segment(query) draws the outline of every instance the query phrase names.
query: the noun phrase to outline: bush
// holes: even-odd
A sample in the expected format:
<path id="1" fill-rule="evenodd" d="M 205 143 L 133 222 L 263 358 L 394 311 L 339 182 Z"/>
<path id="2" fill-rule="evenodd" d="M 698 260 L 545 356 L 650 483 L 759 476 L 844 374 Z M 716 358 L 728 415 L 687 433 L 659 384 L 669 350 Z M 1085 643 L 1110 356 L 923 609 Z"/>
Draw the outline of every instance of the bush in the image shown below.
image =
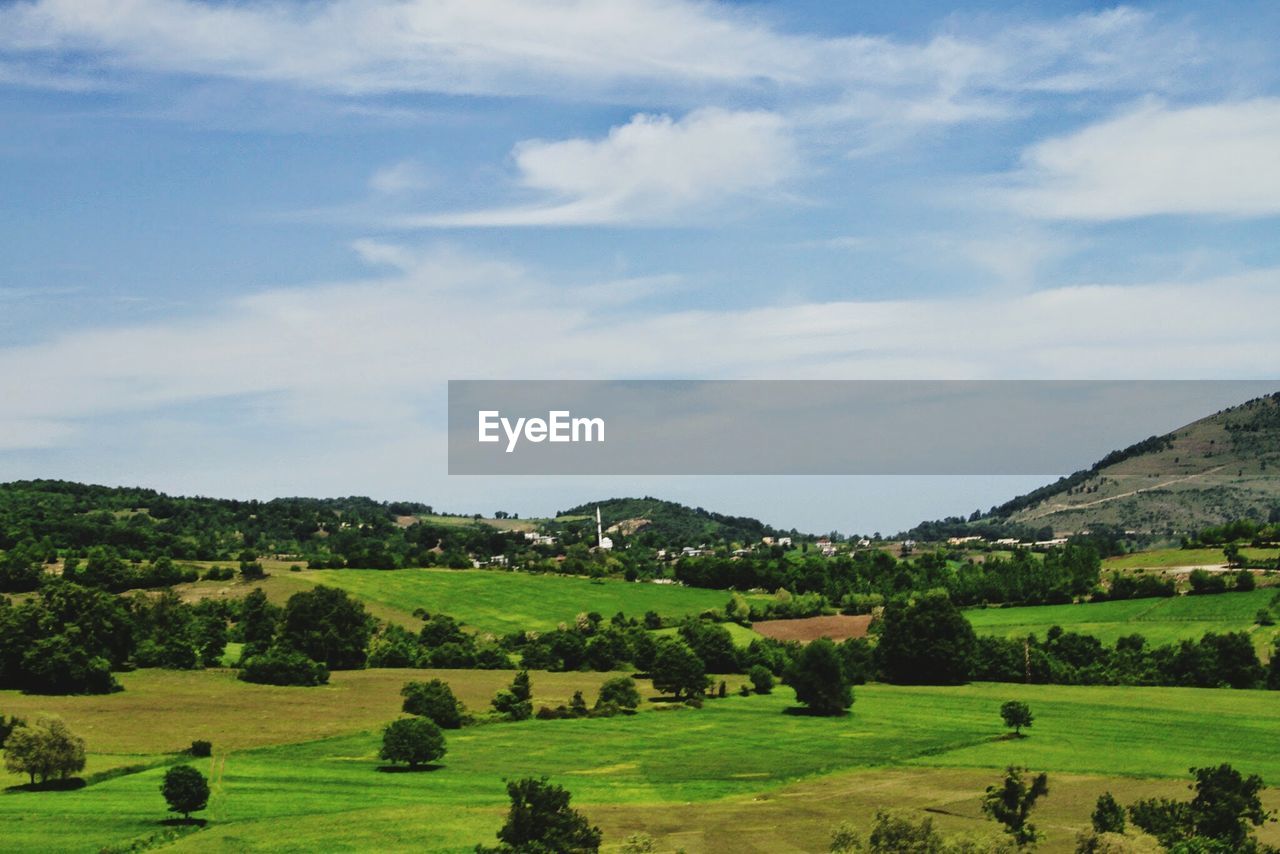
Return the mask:
<path id="1" fill-rule="evenodd" d="M 595 706 L 596 710 L 606 706 L 612 706 L 622 710 L 633 711 L 640 705 L 641 697 L 633 678 L 621 676 L 609 680 L 602 684 Z"/>
<path id="2" fill-rule="evenodd" d="M 439 679 L 433 679 L 427 682 L 411 682 L 404 684 L 400 695 L 405 698 L 401 709 L 407 713 L 429 719 L 442 728 L 449 729 L 461 728 L 463 721 L 463 707 L 454 694 L 448 684 Z"/>
<path id="3" fill-rule="evenodd" d="M 193 740 L 187 753 L 194 757 L 210 757 L 212 754 L 212 745 L 210 741 L 204 740 Z"/>
<path id="4" fill-rule="evenodd" d="M 384 731 L 382 748 L 379 754 L 380 758 L 394 763 L 403 762 L 407 763 L 410 769 L 416 769 L 419 765 L 436 760 L 444 755 L 446 751 L 444 736 L 439 726 L 427 717 L 414 717 L 400 719 L 389 724 Z"/>
<path id="5" fill-rule="evenodd" d="M 242 663 L 237 679 L 249 682 L 281 686 L 314 686 L 328 683 L 329 669 L 323 664 L 313 661 L 301 652 L 276 647 L 260 654 L 251 656 Z"/>
<path id="6" fill-rule="evenodd" d="M 205 809 L 210 792 L 207 780 L 199 771 L 189 765 L 179 765 L 171 768 L 164 775 L 161 790 L 171 812 L 182 813 L 185 820 L 190 818 L 190 813 Z"/>
<path id="7" fill-rule="evenodd" d="M 767 694 L 771 692 L 774 684 L 773 674 L 763 665 L 757 664 L 751 667 L 748 674 L 748 677 L 756 693 L 761 694 Z"/>
<path id="8" fill-rule="evenodd" d="M 1093 830 L 1097 833 L 1113 833 L 1120 834 L 1124 833 L 1126 823 L 1124 810 L 1116 801 L 1109 791 L 1098 797 L 1096 805 L 1091 817 Z"/>
<path id="9" fill-rule="evenodd" d="M 517 674 L 509 688 L 498 692 L 490 703 L 496 711 L 513 721 L 525 720 L 532 716 L 531 684 L 527 671 L 522 670 Z"/>

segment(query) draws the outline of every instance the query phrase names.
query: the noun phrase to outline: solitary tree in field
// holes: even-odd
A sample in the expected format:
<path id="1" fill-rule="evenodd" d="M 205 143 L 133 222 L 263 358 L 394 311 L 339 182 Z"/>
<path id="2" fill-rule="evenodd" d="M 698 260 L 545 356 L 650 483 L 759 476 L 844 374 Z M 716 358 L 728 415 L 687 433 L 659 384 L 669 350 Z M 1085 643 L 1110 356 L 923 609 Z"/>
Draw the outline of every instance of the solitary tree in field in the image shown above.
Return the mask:
<path id="1" fill-rule="evenodd" d="M 506 783 L 511 803 L 506 822 L 497 833 L 500 844 L 494 847 L 477 846 L 476 854 L 597 854 L 602 835 L 598 827 L 591 826 L 585 816 L 570 807 L 570 793 L 544 778 L 526 778 Z"/>
<path id="2" fill-rule="evenodd" d="M 207 780 L 197 769 L 187 765 L 179 765 L 169 769 L 164 776 L 161 790 L 171 812 L 182 813 L 184 820 L 190 820 L 190 813 L 202 810 L 206 808 L 210 791 Z"/>
<path id="3" fill-rule="evenodd" d="M 379 757 L 390 762 L 406 762 L 412 771 L 420 765 L 441 758 L 446 752 L 444 736 L 441 730 L 431 719 L 423 717 L 402 718 L 391 723 L 384 731 L 383 742 Z"/>
<path id="4" fill-rule="evenodd" d="M 1024 769 L 1010 766 L 1002 782 L 987 788 L 983 801 L 983 812 L 1002 824 L 1018 846 L 1027 846 L 1039 840 L 1039 834 L 1029 819 L 1030 812 L 1039 798 L 1048 794 L 1047 774 L 1042 773 L 1036 776 L 1028 783 L 1023 777 Z"/>
<path id="5" fill-rule="evenodd" d="M 1033 720 L 1033 716 L 1028 705 L 1024 702 L 1010 700 L 1001 706 L 1000 713 L 1004 723 L 1008 727 L 1013 728 L 1017 737 L 1021 737 L 1021 727 L 1031 727 Z"/>
<path id="6" fill-rule="evenodd" d="M 620 711 L 633 711 L 640 705 L 641 697 L 633 679 L 627 676 L 620 676 L 609 680 L 602 684 L 595 706 L 597 710 L 613 707 Z"/>
<path id="7" fill-rule="evenodd" d="M 5 765 L 11 773 L 28 775 L 31 784 L 45 783 L 52 779 L 66 779 L 70 774 L 83 770 L 85 763 L 85 740 L 72 733 L 61 719 L 54 717 L 39 717 L 33 725 L 17 723 L 4 741 Z"/>
<path id="8" fill-rule="evenodd" d="M 759 664 L 751 666 L 748 676 L 756 693 L 761 694 L 767 694 L 771 692 L 774 684 L 773 674 L 767 668 Z"/>
<path id="9" fill-rule="evenodd" d="M 806 705 L 812 713 L 820 715 L 840 715 L 854 703 L 853 693 L 839 653 L 831 640 L 826 638 L 820 638 L 808 644 L 799 654 L 788 671 L 786 681 L 795 691 L 797 699 Z"/>

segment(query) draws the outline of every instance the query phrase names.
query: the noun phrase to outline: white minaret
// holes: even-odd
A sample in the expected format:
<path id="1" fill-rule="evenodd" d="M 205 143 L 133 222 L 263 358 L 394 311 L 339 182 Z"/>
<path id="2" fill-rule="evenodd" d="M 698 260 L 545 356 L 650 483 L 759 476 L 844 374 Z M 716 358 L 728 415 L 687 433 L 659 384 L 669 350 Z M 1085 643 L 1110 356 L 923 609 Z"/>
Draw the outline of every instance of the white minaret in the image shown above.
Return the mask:
<path id="1" fill-rule="evenodd" d="M 597 525 L 598 549 L 603 550 L 611 550 L 613 546 L 612 539 L 603 535 L 601 516 L 599 507 L 597 505 Z"/>

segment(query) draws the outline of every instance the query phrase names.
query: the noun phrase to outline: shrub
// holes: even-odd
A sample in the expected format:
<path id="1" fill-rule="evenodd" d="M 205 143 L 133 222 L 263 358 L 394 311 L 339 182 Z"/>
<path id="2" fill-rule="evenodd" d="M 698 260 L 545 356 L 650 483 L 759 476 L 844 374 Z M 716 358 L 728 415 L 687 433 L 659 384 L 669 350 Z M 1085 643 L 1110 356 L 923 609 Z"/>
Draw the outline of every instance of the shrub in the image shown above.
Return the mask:
<path id="1" fill-rule="evenodd" d="M 598 710 L 605 706 L 612 706 L 622 710 L 633 711 L 639 706 L 641 699 L 639 691 L 633 679 L 626 676 L 620 676 L 609 680 L 602 684 L 595 706 Z"/>
<path id="2" fill-rule="evenodd" d="M 496 711 L 513 721 L 526 720 L 532 715 L 531 684 L 527 671 L 522 670 L 517 674 L 509 688 L 498 692 L 490 703 Z"/>
<path id="3" fill-rule="evenodd" d="M 411 682 L 404 684 L 400 695 L 405 698 L 401 709 L 406 713 L 430 719 L 439 726 L 446 729 L 456 729 L 461 727 L 463 722 L 463 706 L 453 693 L 448 684 L 439 679 L 433 679 L 427 682 Z"/>
<path id="4" fill-rule="evenodd" d="M 161 787 L 161 791 L 171 812 L 182 813 L 185 820 L 190 818 L 190 813 L 205 809 L 210 792 L 207 780 L 199 771 L 189 765 L 179 765 L 171 768 L 165 773 Z"/>
<path id="5" fill-rule="evenodd" d="M 763 665 L 757 664 L 751 667 L 748 674 L 749 679 L 756 693 L 761 694 L 767 694 L 771 692 L 774 684 L 773 674 Z"/>
<path id="6" fill-rule="evenodd" d="M 383 732 L 383 742 L 379 757 L 390 762 L 406 762 L 411 769 L 416 769 L 419 765 L 441 758 L 446 752 L 444 736 L 439 726 L 427 717 L 412 717 L 397 720 L 388 725 Z"/>
<path id="7" fill-rule="evenodd" d="M 193 740 L 187 753 L 194 757 L 208 757 L 212 755 L 212 745 L 210 741 L 204 740 Z"/>
<path id="8" fill-rule="evenodd" d="M 260 654 L 251 656 L 242 663 L 238 678 L 248 682 L 281 686 L 314 686 L 328 683 L 329 677 L 328 669 L 324 664 L 313 661 L 301 652 L 275 647 Z"/>

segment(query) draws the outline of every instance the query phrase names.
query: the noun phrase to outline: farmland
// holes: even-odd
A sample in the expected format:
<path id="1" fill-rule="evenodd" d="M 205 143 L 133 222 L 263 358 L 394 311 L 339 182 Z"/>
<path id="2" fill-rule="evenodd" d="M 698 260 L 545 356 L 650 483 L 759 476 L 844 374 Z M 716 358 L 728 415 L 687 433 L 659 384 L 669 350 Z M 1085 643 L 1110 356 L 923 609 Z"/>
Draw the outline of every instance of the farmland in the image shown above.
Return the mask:
<path id="1" fill-rule="evenodd" d="M 1076 604 L 1002 608 L 966 609 L 965 614 L 978 633 L 1015 637 L 1034 633 L 1043 638 L 1050 627 L 1057 625 L 1072 631 L 1096 636 L 1108 645 L 1123 636 L 1138 633 L 1154 644 L 1197 639 L 1209 632 L 1245 631 L 1253 635 L 1260 649 L 1268 647 L 1277 629 L 1257 626 L 1254 622 L 1258 610 L 1266 607 L 1278 591 L 1274 588 L 1207 596 L 1184 596 Z"/>
<path id="2" fill-rule="evenodd" d="M 629 583 L 618 579 L 590 580 L 584 578 L 482 570 L 470 571 L 414 569 L 385 572 L 373 570 L 331 570 L 294 573 L 301 580 L 338 587 L 365 601 L 407 613 L 419 608 L 431 613 L 445 613 L 478 630 L 499 634 L 523 629 L 549 630 L 583 612 L 594 611 L 608 617 L 620 611 L 638 618 L 651 609 L 666 617 L 678 617 L 724 607 L 727 592 L 647 583 Z"/>
<path id="3" fill-rule="evenodd" d="M 452 733 L 443 766 L 426 774 L 379 773 L 377 727 L 396 715 L 401 680 L 423 675 L 403 670 L 338 673 L 327 689 L 269 689 L 237 683 L 222 671 L 182 674 L 144 671 L 128 675 L 127 692 L 109 697 L 30 698 L 0 693 L 0 705 L 22 711 L 49 707 L 86 732 L 92 750 L 118 751 L 157 763 L 191 736 L 213 740 L 215 757 L 196 761 L 214 782 L 207 829 L 186 836 L 174 850 L 464 850 L 492 836 L 504 807 L 502 777 L 545 773 L 572 789 L 577 805 L 604 826 L 610 843 L 637 829 L 652 833 L 669 850 L 679 844 L 691 851 L 723 850 L 728 838 L 737 850 L 813 850 L 820 847 L 830 826 L 849 817 L 865 818 L 884 801 L 945 810 L 944 828 L 991 834 L 976 808 L 977 795 L 1005 763 L 1023 763 L 1064 781 L 1046 802 L 1048 850 L 1068 850 L 1098 792 L 1178 794 L 1188 765 L 1227 761 L 1271 779 L 1280 778 L 1280 745 L 1268 736 L 1280 722 L 1274 695 L 1258 692 L 1183 689 L 976 685 L 954 688 L 862 686 L 850 716 L 830 719 L 782 714 L 794 701 L 789 691 L 711 701 L 702 710 L 644 711 L 632 718 L 492 724 Z M 23 793 L 0 798 L 0 820 L 21 850 L 91 850 L 146 837 L 158 831 L 160 766 L 99 781 L 72 793 Z M 1037 712 L 1031 738 L 1004 740 L 996 708 L 1012 695 L 1027 700 Z M 510 674 L 455 672 L 444 674 L 469 704 L 477 704 Z M 600 674 L 534 674 L 540 702 L 598 682 Z M 769 821 L 741 823 L 748 804 L 760 804 Z M 123 764 L 119 754 L 98 757 L 98 767 Z M 280 835 L 278 821 L 288 818 L 290 833 Z M 767 840 L 791 839 L 780 849 Z"/>
<path id="4" fill-rule="evenodd" d="M 1165 569 L 1179 567 L 1203 567 L 1225 566 L 1225 558 L 1222 548 L 1166 548 L 1140 551 L 1103 559 L 1103 571 L 1143 569 Z M 1275 560 L 1280 554 L 1280 549 L 1246 547 L 1240 548 L 1240 555 L 1251 561 Z"/>

